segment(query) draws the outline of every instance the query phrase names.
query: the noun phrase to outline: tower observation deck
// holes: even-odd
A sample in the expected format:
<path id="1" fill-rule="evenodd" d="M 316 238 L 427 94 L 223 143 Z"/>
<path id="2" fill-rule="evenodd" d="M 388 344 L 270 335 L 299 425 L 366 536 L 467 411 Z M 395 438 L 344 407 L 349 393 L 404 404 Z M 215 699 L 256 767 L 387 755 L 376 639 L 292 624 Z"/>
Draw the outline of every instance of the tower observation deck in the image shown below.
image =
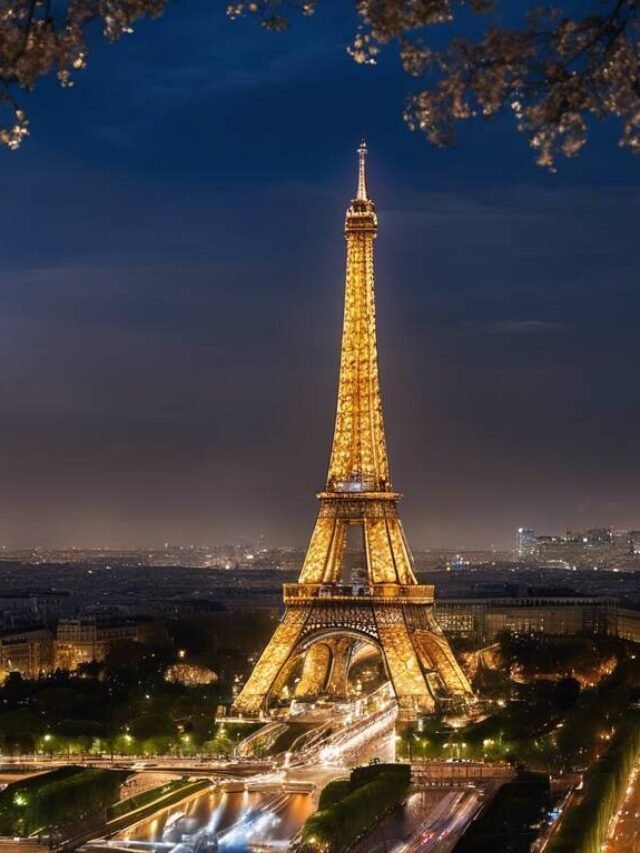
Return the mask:
<path id="1" fill-rule="evenodd" d="M 401 496 L 391 486 L 378 363 L 374 279 L 374 246 L 378 225 L 375 205 L 368 195 L 366 169 L 367 147 L 363 140 L 358 149 L 358 190 L 347 211 L 345 224 L 346 252 L 345 300 L 335 428 L 325 489 L 318 494 L 320 508 L 298 583 L 284 585 L 285 614 L 235 703 L 236 711 L 254 715 L 265 711 L 282 688 L 293 668 L 302 661 L 302 675 L 296 687 L 296 697 L 312 698 L 321 695 L 344 699 L 350 663 L 356 650 L 365 642 L 378 647 L 397 700 L 401 719 L 414 719 L 418 713 L 432 713 L 441 702 L 471 699 L 471 688 L 433 614 L 434 587 L 417 584 L 411 555 L 396 507 Z M 354 543 L 360 556 L 356 569 L 353 565 Z"/>

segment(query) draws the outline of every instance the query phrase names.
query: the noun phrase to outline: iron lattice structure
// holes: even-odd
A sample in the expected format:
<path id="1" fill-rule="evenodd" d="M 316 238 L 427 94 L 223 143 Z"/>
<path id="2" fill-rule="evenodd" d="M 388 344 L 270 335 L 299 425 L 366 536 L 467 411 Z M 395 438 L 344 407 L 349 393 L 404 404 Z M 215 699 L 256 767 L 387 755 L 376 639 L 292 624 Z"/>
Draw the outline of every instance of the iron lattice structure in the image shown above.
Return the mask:
<path id="1" fill-rule="evenodd" d="M 442 700 L 471 698 L 471 688 L 433 614 L 434 587 L 417 584 L 412 559 L 397 511 L 398 495 L 391 486 L 385 435 L 377 355 L 373 247 L 378 225 L 374 203 L 368 197 L 365 172 L 366 148 L 364 141 L 359 148 L 358 191 L 347 212 L 345 230 L 347 249 L 344 318 L 336 421 L 326 488 L 319 496 L 320 509 L 298 583 L 284 585 L 285 614 L 234 705 L 238 713 L 257 714 L 265 711 L 271 698 L 278 694 L 296 665 L 303 664 L 295 696 L 309 698 L 324 694 L 339 698 L 346 696 L 349 666 L 364 641 L 379 648 L 398 702 L 401 719 L 411 719 L 420 713 L 431 713 Z M 354 529 L 361 544 L 361 566 L 350 567 Z"/>

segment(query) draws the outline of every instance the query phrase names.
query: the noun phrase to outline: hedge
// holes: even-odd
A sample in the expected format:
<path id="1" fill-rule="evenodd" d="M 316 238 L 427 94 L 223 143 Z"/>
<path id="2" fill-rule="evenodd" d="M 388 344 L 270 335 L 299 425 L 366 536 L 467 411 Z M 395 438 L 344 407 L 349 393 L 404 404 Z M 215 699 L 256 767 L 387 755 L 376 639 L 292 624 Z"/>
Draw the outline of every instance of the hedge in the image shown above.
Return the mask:
<path id="1" fill-rule="evenodd" d="M 208 787 L 210 783 L 208 779 L 194 781 L 189 779 L 182 778 L 176 780 L 172 780 L 160 786 L 150 789 L 128 798 L 120 801 L 109 807 L 108 812 L 108 819 L 112 820 L 122 816 L 145 806 L 160 798 L 179 791 L 185 796 L 189 793 Z"/>
<path id="2" fill-rule="evenodd" d="M 409 765 L 390 764 L 359 768 L 353 771 L 349 780 L 333 782 L 322 792 L 318 811 L 307 820 L 302 831 L 303 842 L 312 848 L 320 846 L 332 853 L 340 853 L 345 850 L 361 835 L 371 828 L 388 812 L 393 810 L 404 800 L 410 784 L 411 772 Z"/>
<path id="3" fill-rule="evenodd" d="M 100 769 L 87 769 L 76 767 L 67 767 L 43 776 L 10 785 L 0 796 L 0 835 L 28 835 L 47 826 L 62 825 L 100 811 L 118 799 L 121 785 L 129 772 Z"/>
<path id="4" fill-rule="evenodd" d="M 351 780 L 339 780 L 331 783 L 324 788 L 319 796 L 318 810 L 322 811 L 332 806 L 336 803 L 343 799 L 352 791 Z"/>

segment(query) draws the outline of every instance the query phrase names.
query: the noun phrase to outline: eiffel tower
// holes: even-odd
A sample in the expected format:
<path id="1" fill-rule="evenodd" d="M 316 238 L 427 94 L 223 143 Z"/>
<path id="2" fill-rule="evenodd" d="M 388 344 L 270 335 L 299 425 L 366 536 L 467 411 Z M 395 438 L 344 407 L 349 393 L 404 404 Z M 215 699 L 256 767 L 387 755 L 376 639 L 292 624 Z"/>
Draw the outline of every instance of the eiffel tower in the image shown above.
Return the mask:
<path id="1" fill-rule="evenodd" d="M 469 700 L 473 693 L 433 613 L 434 586 L 417 584 L 411 556 L 396 506 L 401 496 L 391 485 L 384 428 L 376 340 L 373 246 L 377 230 L 376 206 L 368 196 L 365 170 L 367 150 L 364 139 L 358 148 L 359 162 L 357 193 L 346 213 L 346 286 L 336 422 L 326 487 L 319 495 L 320 509 L 298 582 L 284 585 L 285 613 L 234 705 L 238 713 L 256 715 L 264 712 L 302 661 L 302 672 L 294 693 L 298 697 L 346 697 L 349 668 L 364 645 L 373 645 L 380 652 L 399 707 L 399 719 L 410 720 L 457 700 Z M 361 561 L 354 566 L 354 548 Z"/>

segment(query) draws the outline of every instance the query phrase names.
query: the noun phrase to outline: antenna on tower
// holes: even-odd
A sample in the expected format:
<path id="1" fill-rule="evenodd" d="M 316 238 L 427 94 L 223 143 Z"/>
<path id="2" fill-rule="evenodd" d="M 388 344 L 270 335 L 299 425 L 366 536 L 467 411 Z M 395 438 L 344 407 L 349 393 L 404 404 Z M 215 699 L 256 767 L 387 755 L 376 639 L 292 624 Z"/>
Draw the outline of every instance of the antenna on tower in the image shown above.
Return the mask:
<path id="1" fill-rule="evenodd" d="M 357 200 L 367 201 L 366 174 L 366 163 L 367 147 L 364 135 L 357 150 L 359 157 L 358 185 L 357 190 Z"/>

